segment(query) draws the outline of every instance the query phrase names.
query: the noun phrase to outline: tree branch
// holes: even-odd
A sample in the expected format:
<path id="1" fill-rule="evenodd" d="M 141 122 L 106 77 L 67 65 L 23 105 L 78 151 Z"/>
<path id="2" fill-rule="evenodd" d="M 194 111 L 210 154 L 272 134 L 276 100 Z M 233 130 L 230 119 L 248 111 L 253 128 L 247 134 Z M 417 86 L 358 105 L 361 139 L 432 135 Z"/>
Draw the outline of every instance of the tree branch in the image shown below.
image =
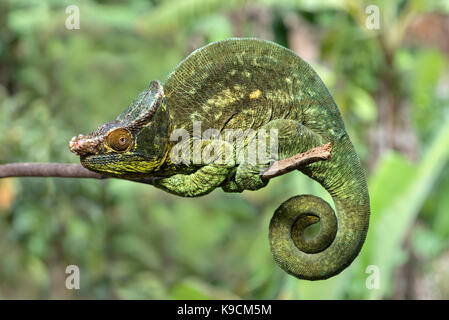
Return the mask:
<path id="1" fill-rule="evenodd" d="M 105 179 L 109 177 L 88 170 L 79 164 L 53 163 L 14 163 L 8 164 L 0 165 L 0 178 L 13 177 L 59 177 L 82 178 Z M 270 179 L 287 173 L 309 164 L 330 158 L 331 150 L 331 144 L 327 143 L 319 147 L 314 148 L 306 152 L 298 154 L 290 158 L 277 161 L 272 165 L 261 175 L 261 179 L 266 181 Z M 135 179 L 136 182 L 148 183 L 154 178 L 147 178 L 145 179 Z"/>
<path id="2" fill-rule="evenodd" d="M 292 157 L 285 159 L 277 161 L 270 166 L 261 176 L 261 180 L 267 181 L 273 178 L 287 173 L 309 164 L 322 160 L 326 160 L 330 158 L 332 148 L 330 142 L 319 147 L 314 148 L 307 151 L 303 153 L 300 153 Z"/>
<path id="3" fill-rule="evenodd" d="M 0 165 L 0 178 L 11 177 L 62 177 L 85 178 L 103 179 L 108 178 L 99 174 L 84 168 L 81 164 L 51 163 L 14 163 L 12 164 L 8 164 Z"/>

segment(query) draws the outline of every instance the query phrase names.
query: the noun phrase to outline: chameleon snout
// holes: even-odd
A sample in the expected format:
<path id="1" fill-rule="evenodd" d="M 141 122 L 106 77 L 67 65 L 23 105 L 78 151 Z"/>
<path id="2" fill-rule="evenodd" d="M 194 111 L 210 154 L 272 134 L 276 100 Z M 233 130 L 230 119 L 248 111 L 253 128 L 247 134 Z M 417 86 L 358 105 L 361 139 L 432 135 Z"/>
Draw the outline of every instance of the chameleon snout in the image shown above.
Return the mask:
<path id="1" fill-rule="evenodd" d="M 103 145 L 103 140 L 99 137 L 95 137 L 80 135 L 72 137 L 69 143 L 69 147 L 70 151 L 79 156 L 83 156 L 99 154 L 100 150 L 104 148 Z"/>

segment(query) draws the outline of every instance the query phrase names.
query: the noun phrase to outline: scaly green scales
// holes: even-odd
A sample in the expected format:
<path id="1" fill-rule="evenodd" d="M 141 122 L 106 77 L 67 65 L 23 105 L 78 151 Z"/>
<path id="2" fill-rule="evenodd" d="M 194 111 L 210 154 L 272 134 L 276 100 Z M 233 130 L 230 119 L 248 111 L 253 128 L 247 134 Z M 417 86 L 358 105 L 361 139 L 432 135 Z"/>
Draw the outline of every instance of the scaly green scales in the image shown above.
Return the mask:
<path id="1" fill-rule="evenodd" d="M 270 224 L 270 244 L 275 261 L 289 273 L 299 278 L 313 280 L 326 279 L 344 270 L 357 256 L 365 240 L 370 215 L 369 198 L 365 176 L 358 157 L 347 134 L 337 106 L 326 87 L 313 69 L 293 52 L 272 42 L 255 39 L 230 39 L 213 43 L 195 51 L 179 64 L 169 76 L 165 84 L 153 81 L 116 120 L 105 124 L 89 135 L 74 137 L 70 143 L 70 150 L 80 156 L 81 163 L 88 169 L 110 176 L 139 181 L 146 181 L 168 192 L 185 197 L 194 197 L 206 194 L 219 187 L 228 192 L 241 192 L 245 190 L 256 190 L 265 186 L 267 182 L 261 181 L 260 174 L 271 165 L 267 162 L 236 161 L 236 148 L 231 161 L 220 163 L 209 161 L 179 163 L 173 160 L 171 151 L 180 140 L 172 141 L 172 134 L 183 128 L 190 138 L 183 143 L 191 149 L 195 140 L 194 123 L 201 123 L 201 133 L 212 128 L 217 129 L 221 135 L 228 129 L 254 130 L 254 134 L 244 137 L 245 146 L 261 136 L 262 128 L 267 132 L 273 129 L 277 130 L 279 159 L 284 159 L 330 141 L 332 148 L 331 159 L 303 166 L 300 171 L 317 181 L 331 194 L 337 208 L 337 218 L 330 206 L 322 199 L 309 195 L 293 197 L 282 204 L 276 211 Z M 317 221 L 321 222 L 320 232 L 309 240 L 304 234 L 304 229 Z M 213 138 L 201 141 L 201 148 L 216 145 Z M 224 149 L 217 148 L 219 154 L 224 155 Z"/>

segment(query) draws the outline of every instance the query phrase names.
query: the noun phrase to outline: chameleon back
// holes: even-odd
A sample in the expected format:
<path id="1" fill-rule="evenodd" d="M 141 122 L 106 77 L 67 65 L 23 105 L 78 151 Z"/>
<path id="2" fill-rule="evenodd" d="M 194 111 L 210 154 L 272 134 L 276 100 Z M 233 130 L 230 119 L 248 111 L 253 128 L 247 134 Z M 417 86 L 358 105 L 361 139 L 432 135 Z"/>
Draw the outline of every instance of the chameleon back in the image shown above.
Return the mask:
<path id="1" fill-rule="evenodd" d="M 177 119 L 185 120 L 185 116 L 189 114 L 190 120 L 202 121 L 204 127 L 215 126 L 221 121 L 227 128 L 256 129 L 271 120 L 280 118 L 298 120 L 305 120 L 309 114 L 314 123 L 312 127 L 326 135 L 331 128 L 345 128 L 335 103 L 327 103 L 326 99 L 333 101 L 325 85 L 311 67 L 292 51 L 272 42 L 254 39 L 230 39 L 210 44 L 193 52 L 177 66 L 168 77 L 164 87 L 175 123 Z M 314 118 L 314 114 L 317 110 L 316 104 L 321 104 L 318 109 L 322 116 Z M 332 124 L 324 120 L 334 118 Z"/>

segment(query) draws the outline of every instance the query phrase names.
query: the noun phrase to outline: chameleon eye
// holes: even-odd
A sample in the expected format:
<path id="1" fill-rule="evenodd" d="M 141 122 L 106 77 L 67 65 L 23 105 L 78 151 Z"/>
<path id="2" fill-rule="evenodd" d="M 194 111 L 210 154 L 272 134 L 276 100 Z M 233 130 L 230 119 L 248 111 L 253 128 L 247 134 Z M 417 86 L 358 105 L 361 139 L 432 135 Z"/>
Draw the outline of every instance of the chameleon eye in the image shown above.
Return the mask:
<path id="1" fill-rule="evenodd" d="M 109 147 L 116 151 L 123 151 L 127 150 L 130 146 L 132 142 L 132 136 L 129 131 L 123 128 L 119 128 L 109 133 L 106 139 L 106 142 Z"/>

